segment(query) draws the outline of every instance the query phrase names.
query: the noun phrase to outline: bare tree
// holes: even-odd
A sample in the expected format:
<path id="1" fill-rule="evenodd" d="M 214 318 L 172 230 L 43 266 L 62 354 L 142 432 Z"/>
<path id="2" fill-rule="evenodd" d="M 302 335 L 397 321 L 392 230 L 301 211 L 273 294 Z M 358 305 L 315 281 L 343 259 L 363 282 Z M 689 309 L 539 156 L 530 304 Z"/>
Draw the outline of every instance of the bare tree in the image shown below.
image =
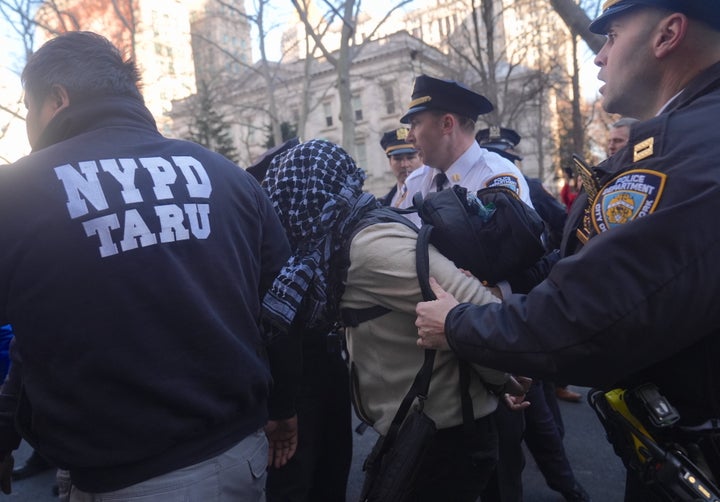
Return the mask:
<path id="1" fill-rule="evenodd" d="M 332 65 L 337 74 L 336 85 L 340 103 L 340 121 L 342 125 L 342 145 L 350 155 L 355 155 L 355 124 L 352 105 L 352 93 L 350 79 L 350 70 L 354 59 L 358 56 L 362 49 L 364 40 L 356 40 L 356 29 L 360 12 L 361 0 L 349 0 L 339 1 L 323 0 L 328 10 L 323 17 L 327 22 L 321 25 L 321 30 L 325 29 L 334 21 L 341 23 L 340 45 L 338 51 L 331 51 L 323 41 L 322 31 L 318 32 L 318 26 L 313 26 L 309 17 L 308 1 L 292 0 L 293 5 L 305 27 L 307 33 L 314 42 L 317 48 L 328 63 Z M 380 28 L 394 11 L 411 2 L 413 0 L 403 0 L 393 4 L 384 16 L 365 39 L 372 39 Z"/>
<path id="2" fill-rule="evenodd" d="M 33 21 L 34 14 L 41 2 L 37 0 L 0 0 L 0 18 L 4 21 L 4 25 L 12 30 L 10 37 L 18 40 L 24 52 L 17 55 L 17 64 L 22 67 L 32 53 L 33 49 L 36 27 Z M 13 123 L 25 121 L 24 115 L 20 113 L 22 109 L 21 93 L 18 93 L 16 99 L 6 95 L 0 105 L 0 138 L 4 138 Z M 11 159 L 0 155 L 0 162 L 11 162 Z M 18 72 L 20 68 L 15 68 Z"/>
<path id="3" fill-rule="evenodd" d="M 476 86 L 495 106 L 491 113 L 481 116 L 479 120 L 490 126 L 510 127 L 521 131 L 527 143 L 533 142 L 536 155 L 539 178 L 544 178 L 546 169 L 546 151 L 551 144 L 548 123 L 553 115 L 546 108 L 553 100 L 556 88 L 567 84 L 563 69 L 566 60 L 563 41 L 569 36 L 566 31 L 554 29 L 554 14 L 542 0 L 518 0 L 509 4 L 495 0 L 466 0 L 457 4 L 465 18 L 456 29 L 448 44 L 451 56 L 457 61 L 455 66 L 463 71 L 463 80 Z M 523 19 L 522 23 L 505 22 L 513 18 Z"/>
<path id="4" fill-rule="evenodd" d="M 34 19 L 35 13 L 42 3 L 42 0 L 0 0 L 0 15 L 4 21 L 4 25 L 10 28 L 15 34 L 22 44 L 24 51 L 22 62 L 26 61 L 33 51 L 36 27 Z"/>
<path id="5" fill-rule="evenodd" d="M 591 21 L 591 19 L 581 5 L 574 0 L 550 0 L 551 5 L 567 26 L 571 32 L 580 36 L 594 53 L 598 53 L 605 42 L 605 37 L 593 33 L 589 31 L 588 27 Z M 595 13 L 597 13 L 599 2 L 595 2 Z"/>

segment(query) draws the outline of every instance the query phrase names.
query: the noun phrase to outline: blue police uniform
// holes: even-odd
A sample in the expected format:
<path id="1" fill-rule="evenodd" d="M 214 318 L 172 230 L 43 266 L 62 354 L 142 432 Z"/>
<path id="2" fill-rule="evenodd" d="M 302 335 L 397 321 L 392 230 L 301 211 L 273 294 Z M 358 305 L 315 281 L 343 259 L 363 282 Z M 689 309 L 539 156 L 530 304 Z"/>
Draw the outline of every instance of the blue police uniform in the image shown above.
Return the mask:
<path id="1" fill-rule="evenodd" d="M 715 140 L 716 118 L 720 112 L 720 63 L 716 63 L 697 76 L 658 116 L 633 126 L 628 146 L 595 168 L 601 187 L 580 219 L 580 232 L 590 238 L 585 244 L 576 241 L 577 253 L 557 263 L 548 278 L 526 295 L 512 295 L 501 304 L 478 307 L 462 304 L 451 311 L 445 324 L 449 343 L 454 350 L 477 363 L 542 378 L 562 377 L 578 384 L 606 388 L 653 382 L 679 411 L 682 425 L 697 425 L 720 416 L 720 395 L 716 381 L 720 381 L 720 313 L 716 301 L 720 279 L 720 227 L 713 222 L 720 210 L 720 171 L 714 167 L 720 154 L 720 144 Z M 717 454 L 709 454 L 712 471 L 720 475 Z"/>

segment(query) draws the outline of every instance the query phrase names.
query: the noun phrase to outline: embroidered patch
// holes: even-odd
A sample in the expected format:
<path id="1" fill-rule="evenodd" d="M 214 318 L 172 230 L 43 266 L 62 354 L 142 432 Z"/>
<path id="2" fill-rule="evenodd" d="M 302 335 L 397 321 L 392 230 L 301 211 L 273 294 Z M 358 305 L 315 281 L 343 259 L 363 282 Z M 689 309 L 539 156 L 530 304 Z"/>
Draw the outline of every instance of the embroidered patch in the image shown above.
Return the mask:
<path id="1" fill-rule="evenodd" d="M 637 169 L 624 172 L 603 186 L 593 202 L 592 209 L 592 223 L 598 233 L 606 231 L 614 227 L 647 215 L 653 212 L 657 206 L 664 188 L 667 175 L 656 171 Z"/>
<path id="2" fill-rule="evenodd" d="M 486 187 L 496 187 L 500 186 L 508 188 L 514 192 L 519 195 L 520 187 L 519 181 L 515 175 L 509 174 L 502 174 L 490 179 L 486 184 Z"/>

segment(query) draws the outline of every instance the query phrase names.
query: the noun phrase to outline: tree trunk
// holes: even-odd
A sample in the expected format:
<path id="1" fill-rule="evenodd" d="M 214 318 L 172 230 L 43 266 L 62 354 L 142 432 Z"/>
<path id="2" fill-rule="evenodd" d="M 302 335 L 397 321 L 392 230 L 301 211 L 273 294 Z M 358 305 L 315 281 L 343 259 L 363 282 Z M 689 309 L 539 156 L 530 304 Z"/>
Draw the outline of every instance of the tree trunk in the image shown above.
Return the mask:
<path id="1" fill-rule="evenodd" d="M 337 83 L 340 102 L 340 119 L 342 126 L 342 146 L 351 156 L 355 157 L 355 120 L 352 102 L 352 95 L 350 83 L 350 69 L 352 62 L 351 52 L 356 20 L 353 12 L 355 0 L 346 0 L 344 7 L 342 31 L 338 62 L 336 67 L 338 75 Z"/>
<path id="2" fill-rule="evenodd" d="M 563 20 L 573 34 L 576 34 L 582 38 L 593 52 L 597 54 L 605 43 L 605 36 L 595 34 L 589 31 L 588 27 L 591 21 L 583 9 L 572 0 L 550 0 L 552 7 Z"/>

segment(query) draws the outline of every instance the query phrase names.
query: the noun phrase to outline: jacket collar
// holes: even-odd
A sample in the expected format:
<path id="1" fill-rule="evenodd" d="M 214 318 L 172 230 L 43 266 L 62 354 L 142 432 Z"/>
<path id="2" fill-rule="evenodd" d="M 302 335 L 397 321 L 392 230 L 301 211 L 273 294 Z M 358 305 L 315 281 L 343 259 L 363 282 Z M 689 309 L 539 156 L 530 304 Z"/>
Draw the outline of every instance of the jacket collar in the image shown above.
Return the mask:
<path id="1" fill-rule="evenodd" d="M 88 131 L 110 126 L 128 126 L 141 127 L 158 133 L 156 124 L 151 114 L 142 102 L 135 98 L 124 96 L 104 96 L 91 98 L 71 105 L 57 114 L 48 124 L 38 140 L 33 152 L 37 151 Z"/>

